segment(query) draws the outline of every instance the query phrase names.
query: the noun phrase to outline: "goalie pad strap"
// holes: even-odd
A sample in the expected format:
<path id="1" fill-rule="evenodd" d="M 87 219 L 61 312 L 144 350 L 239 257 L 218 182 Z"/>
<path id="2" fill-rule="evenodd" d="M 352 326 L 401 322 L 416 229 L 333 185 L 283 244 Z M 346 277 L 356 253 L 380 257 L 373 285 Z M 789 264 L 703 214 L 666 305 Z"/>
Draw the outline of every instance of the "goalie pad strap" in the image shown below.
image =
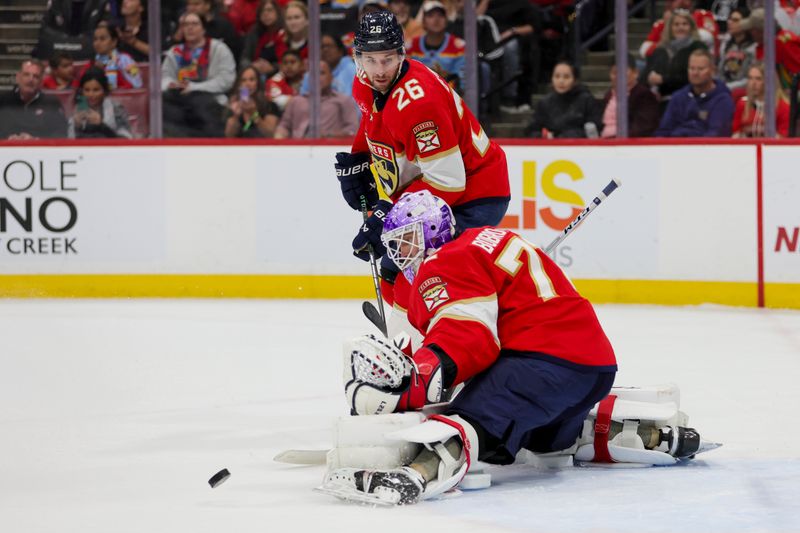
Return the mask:
<path id="1" fill-rule="evenodd" d="M 451 418 L 443 415 L 431 415 L 428 420 L 434 420 L 448 425 L 456 429 L 458 432 L 462 441 L 467 467 L 464 471 L 464 474 L 469 471 L 471 464 L 471 444 L 470 440 L 467 436 L 463 426 Z"/>
<path id="2" fill-rule="evenodd" d="M 609 395 L 599 402 L 597 415 L 595 423 L 594 443 L 594 462 L 613 463 L 614 461 L 610 454 L 608 447 L 609 438 L 609 434 L 611 426 L 611 417 L 616 399 L 616 395 Z"/>

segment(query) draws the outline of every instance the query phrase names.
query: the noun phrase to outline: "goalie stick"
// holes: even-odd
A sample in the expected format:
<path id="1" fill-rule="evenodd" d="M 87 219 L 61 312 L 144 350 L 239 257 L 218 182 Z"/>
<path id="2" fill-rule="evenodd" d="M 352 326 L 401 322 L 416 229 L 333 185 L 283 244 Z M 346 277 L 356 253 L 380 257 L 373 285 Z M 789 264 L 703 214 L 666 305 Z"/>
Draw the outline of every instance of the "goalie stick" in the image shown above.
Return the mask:
<path id="1" fill-rule="evenodd" d="M 621 185 L 621 180 L 614 178 L 584 209 L 573 221 L 568 224 L 554 240 L 544 248 L 544 253 L 549 254 L 571 233 L 578 227 L 593 210 L 615 190 Z"/>
<path id="2" fill-rule="evenodd" d="M 373 248 L 370 244 L 368 248 L 371 271 L 378 306 L 377 309 L 369 302 L 365 300 L 362 304 L 362 310 L 367 317 L 381 332 L 384 336 L 388 338 L 387 328 L 379 275 L 377 263 Z M 360 202 L 361 211 L 364 222 L 366 222 L 368 218 L 366 199 L 366 195 L 360 195 Z"/>
<path id="3" fill-rule="evenodd" d="M 593 210 L 615 190 L 621 186 L 621 180 L 614 178 L 603 189 L 578 215 L 573 221 L 568 224 L 554 240 L 544 248 L 544 252 L 549 255 L 562 241 L 580 225 Z M 375 308 L 370 302 L 365 301 L 362 305 L 362 310 L 366 318 L 372 323 L 387 337 L 387 331 L 386 322 L 383 310 L 382 299 L 380 292 L 379 282 L 373 261 L 373 278 L 375 282 L 380 310 Z"/>

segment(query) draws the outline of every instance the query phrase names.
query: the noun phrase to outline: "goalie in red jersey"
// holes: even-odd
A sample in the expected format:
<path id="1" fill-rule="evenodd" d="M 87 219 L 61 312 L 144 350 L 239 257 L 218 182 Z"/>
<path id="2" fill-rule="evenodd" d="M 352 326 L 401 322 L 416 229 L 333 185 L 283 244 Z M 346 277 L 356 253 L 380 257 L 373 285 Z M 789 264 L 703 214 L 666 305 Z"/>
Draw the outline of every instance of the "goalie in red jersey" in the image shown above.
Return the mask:
<path id="1" fill-rule="evenodd" d="M 409 503 L 451 488 L 461 479 L 470 462 L 478 460 L 498 464 L 511 464 L 520 448 L 545 453 L 568 448 L 577 440 L 590 409 L 610 392 L 617 369 L 615 355 L 590 303 L 577 292 L 568 278 L 544 252 L 511 231 L 489 227 L 467 229 L 455 239 L 454 218 L 448 204 L 424 190 L 403 195 L 385 217 L 383 239 L 389 256 L 401 270 L 395 289 L 398 306 L 407 308 L 410 325 L 424 336 L 421 346 L 406 360 L 389 343 L 365 337 L 352 350 L 352 377 L 344 388 L 354 414 L 364 415 L 415 410 L 444 399 L 443 391 L 461 383 L 468 383 L 443 412 L 429 420 L 424 442 L 440 441 L 422 452 L 412 464 L 396 470 L 387 479 L 371 477 L 372 489 L 391 483 L 401 495 L 399 503 Z M 366 367 L 382 377 L 398 371 L 404 378 L 387 385 L 357 376 Z M 378 370 L 384 363 L 391 363 L 385 370 Z"/>
<path id="2" fill-rule="evenodd" d="M 346 500 L 384 505 L 407 504 L 436 497 L 460 484 L 476 461 L 510 465 L 522 449 L 550 459 L 567 457 L 582 462 L 670 465 L 720 446 L 703 440 L 695 429 L 687 427 L 688 417 L 678 410 L 677 387 L 668 387 L 673 400 L 662 404 L 659 396 L 668 389 L 651 388 L 652 395 L 629 396 L 629 388 L 612 388 L 617 368 L 615 354 L 590 303 L 578 293 L 563 271 L 540 249 L 513 232 L 489 226 L 469 229 L 456 236 L 453 212 L 443 200 L 423 190 L 402 195 L 385 217 L 382 238 L 389 256 L 402 272 L 395 287 L 397 303 L 408 310 L 408 332 L 421 334 L 422 340 L 412 348 L 402 334 L 390 342 L 367 334 L 345 344 L 345 394 L 358 424 L 341 423 L 337 445 L 328 455 L 329 469 L 318 491 Z M 462 383 L 464 388 L 447 404 L 445 391 Z M 474 476 L 469 488 L 483 488 L 489 485 Z M 412 413 L 425 407 L 429 416 Z M 367 437 L 372 426 L 377 435 Z M 385 443 L 403 442 L 394 447 Z"/>
<path id="3" fill-rule="evenodd" d="M 337 153 L 335 167 L 345 200 L 354 209 L 361 210 L 362 198 L 373 213 L 361 228 L 353 242 L 354 253 L 361 259 L 369 260 L 368 247 L 372 246 L 377 257 L 386 254 L 381 238 L 384 217 L 392 204 L 379 198 L 370 168 L 371 164 L 387 197 L 395 201 L 405 192 L 428 190 L 451 204 L 459 231 L 467 228 L 498 224 L 506 212 L 510 196 L 506 158 L 502 149 L 490 139 L 457 93 L 439 76 L 418 61 L 406 59 L 402 29 L 391 12 L 382 11 L 365 14 L 355 35 L 354 54 L 359 73 L 354 81 L 353 95 L 362 112 L 362 119 L 350 153 Z M 381 276 L 386 283 L 393 283 L 398 271 L 394 263 L 384 256 L 381 265 Z M 388 303 L 392 304 L 391 291 L 386 291 Z"/>

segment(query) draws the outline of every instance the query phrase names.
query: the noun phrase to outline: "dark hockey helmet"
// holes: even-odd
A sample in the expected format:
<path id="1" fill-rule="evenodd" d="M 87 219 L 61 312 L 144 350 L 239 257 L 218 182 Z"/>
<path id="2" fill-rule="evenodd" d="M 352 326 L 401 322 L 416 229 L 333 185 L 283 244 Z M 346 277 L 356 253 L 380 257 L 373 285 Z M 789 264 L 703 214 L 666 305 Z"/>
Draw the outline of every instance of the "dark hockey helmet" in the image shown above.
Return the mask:
<path id="1" fill-rule="evenodd" d="M 403 30 L 392 12 L 386 11 L 368 13 L 362 17 L 359 27 L 355 33 L 354 46 L 356 54 L 360 54 L 364 52 L 374 52 L 398 50 L 402 52 L 404 48 L 404 38 Z"/>

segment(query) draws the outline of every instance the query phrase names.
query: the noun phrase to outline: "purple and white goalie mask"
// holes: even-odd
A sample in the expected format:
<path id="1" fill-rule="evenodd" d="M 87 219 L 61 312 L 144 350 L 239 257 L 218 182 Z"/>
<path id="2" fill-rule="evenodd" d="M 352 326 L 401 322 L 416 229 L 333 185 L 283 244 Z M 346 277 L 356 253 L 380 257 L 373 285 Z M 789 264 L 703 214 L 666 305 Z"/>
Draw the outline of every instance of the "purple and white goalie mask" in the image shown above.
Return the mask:
<path id="1" fill-rule="evenodd" d="M 408 281 L 412 283 L 422 261 L 429 255 L 454 238 L 455 230 L 455 220 L 451 209 L 442 199 L 435 196 L 427 190 L 404 194 L 395 204 L 384 219 L 384 226 L 381 238 L 387 250 L 387 254 L 403 273 Z"/>

